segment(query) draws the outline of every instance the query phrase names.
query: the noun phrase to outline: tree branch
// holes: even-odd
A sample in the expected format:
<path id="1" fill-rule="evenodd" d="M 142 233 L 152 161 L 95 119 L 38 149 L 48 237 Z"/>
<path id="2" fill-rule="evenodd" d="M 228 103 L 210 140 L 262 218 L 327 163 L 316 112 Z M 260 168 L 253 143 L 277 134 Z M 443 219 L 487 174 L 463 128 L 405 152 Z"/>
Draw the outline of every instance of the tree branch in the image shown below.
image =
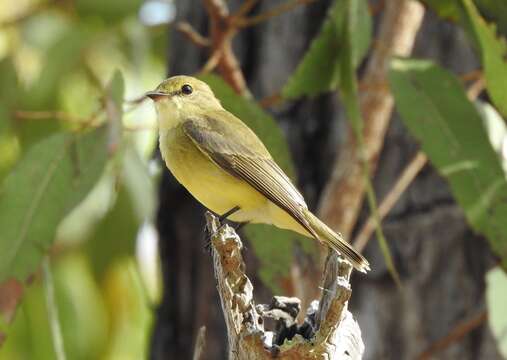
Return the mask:
<path id="1" fill-rule="evenodd" d="M 378 209 L 380 220 L 381 222 L 390 211 L 427 162 L 427 156 L 421 151 L 419 151 L 407 166 L 392 188 L 382 201 Z M 370 216 L 353 242 L 354 246 L 358 251 L 362 251 L 365 247 L 371 236 L 375 230 L 375 220 L 371 214 Z"/>
<path id="2" fill-rule="evenodd" d="M 420 3 L 412 0 L 388 0 L 381 22 L 379 35 L 361 83 L 372 85 L 370 89 L 363 92 L 360 98 L 362 111 L 364 119 L 364 134 L 365 151 L 370 171 L 374 173 L 389 123 L 394 103 L 393 97 L 383 84 L 387 84 L 387 75 L 390 59 L 394 56 L 406 56 L 410 54 L 425 10 Z M 358 214 L 364 197 L 365 187 L 361 166 L 360 152 L 353 133 L 349 131 L 345 145 L 339 151 L 340 155 L 335 164 L 332 176 L 325 188 L 319 208 L 321 216 L 332 228 L 340 230 L 345 236 L 349 237 L 356 223 Z"/>
<path id="3" fill-rule="evenodd" d="M 347 309 L 347 303 L 351 294 L 349 280 L 352 266 L 334 252 L 330 252 L 327 258 L 323 279 L 323 289 L 320 301 L 314 301 L 307 310 L 305 319 L 302 325 L 297 325 L 296 320 L 300 307 L 300 299 L 275 296 L 271 303 L 256 306 L 253 297 L 253 286 L 245 272 L 245 266 L 241 253 L 242 244 L 240 239 L 231 227 L 221 225 L 215 216 L 207 211 L 206 216 L 207 229 L 212 235 L 211 240 L 215 275 L 228 333 L 229 359 L 300 359 L 361 359 L 364 349 L 359 327 Z M 273 319 L 276 323 L 273 329 L 266 329 L 265 319 Z"/>
<path id="4" fill-rule="evenodd" d="M 195 45 L 199 47 L 207 47 L 211 45 L 211 40 L 203 36 L 196 30 L 187 22 L 178 22 L 176 25 L 176 29 L 182 33 Z"/>
<path id="5" fill-rule="evenodd" d="M 313 2 L 317 0 L 290 0 L 285 3 L 283 3 L 261 14 L 255 16 L 249 17 L 240 17 L 236 19 L 234 23 L 239 27 L 243 28 L 253 26 L 289 11 L 296 7 L 300 5 L 305 5 Z"/>

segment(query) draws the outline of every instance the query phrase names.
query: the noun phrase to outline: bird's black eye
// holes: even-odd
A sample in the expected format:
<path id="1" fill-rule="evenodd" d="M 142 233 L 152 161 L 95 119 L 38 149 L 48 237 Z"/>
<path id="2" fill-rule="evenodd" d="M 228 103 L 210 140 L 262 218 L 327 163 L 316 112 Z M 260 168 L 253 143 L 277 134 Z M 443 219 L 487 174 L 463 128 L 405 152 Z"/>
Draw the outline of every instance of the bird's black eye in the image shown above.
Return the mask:
<path id="1" fill-rule="evenodd" d="M 188 84 L 186 84 L 181 87 L 181 92 L 186 95 L 188 95 L 192 93 L 193 92 L 193 88 Z"/>

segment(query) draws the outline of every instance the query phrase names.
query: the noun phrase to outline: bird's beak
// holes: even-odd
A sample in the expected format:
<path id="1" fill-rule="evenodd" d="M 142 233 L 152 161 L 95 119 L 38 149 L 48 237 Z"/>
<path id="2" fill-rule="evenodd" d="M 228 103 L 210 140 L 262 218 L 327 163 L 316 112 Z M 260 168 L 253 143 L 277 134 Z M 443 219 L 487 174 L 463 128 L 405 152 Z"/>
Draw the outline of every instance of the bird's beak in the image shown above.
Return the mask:
<path id="1" fill-rule="evenodd" d="M 157 91 L 150 91 L 146 93 L 145 96 L 148 97 L 155 102 L 160 100 L 165 97 L 169 96 L 169 94 L 164 93 Z"/>

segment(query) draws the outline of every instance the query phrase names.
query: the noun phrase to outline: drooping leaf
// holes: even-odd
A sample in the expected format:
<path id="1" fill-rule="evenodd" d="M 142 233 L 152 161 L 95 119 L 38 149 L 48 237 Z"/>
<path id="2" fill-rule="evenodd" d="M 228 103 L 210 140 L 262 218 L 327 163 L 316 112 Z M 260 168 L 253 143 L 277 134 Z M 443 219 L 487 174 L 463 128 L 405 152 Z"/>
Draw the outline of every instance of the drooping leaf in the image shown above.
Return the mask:
<path id="1" fill-rule="evenodd" d="M 110 335 L 110 315 L 107 311 L 101 290 L 92 275 L 89 263 L 83 253 L 77 252 L 69 252 L 62 256 L 54 257 L 56 263 L 52 266 L 54 278 L 55 301 L 62 331 L 65 354 L 68 359 L 94 359 L 103 358 L 103 349 Z M 35 359 L 48 360 L 57 359 L 51 337 L 51 321 L 48 316 L 47 302 L 41 280 L 37 276 L 34 283 L 26 287 L 23 301 L 12 324 L 9 328 L 4 346 L 0 350 L 0 359 Z"/>
<path id="2" fill-rule="evenodd" d="M 57 90 L 62 81 L 66 81 L 66 75 L 78 65 L 82 58 L 83 51 L 89 39 L 90 35 L 86 30 L 78 26 L 76 26 L 67 31 L 48 49 L 46 58 L 40 75 L 34 86 L 29 91 L 25 100 L 25 104 L 31 109 L 51 109 L 55 108 L 57 97 Z"/>
<path id="3" fill-rule="evenodd" d="M 495 267 L 486 274 L 486 283 L 487 287 L 486 292 L 486 300 L 488 311 L 488 324 L 496 340 L 498 349 L 503 356 L 507 359 L 507 308 L 505 305 L 505 299 L 507 299 L 507 275 L 501 268 Z"/>
<path id="4" fill-rule="evenodd" d="M 306 96 L 314 96 L 326 91 L 335 90 L 340 80 L 339 62 L 343 46 L 343 25 L 346 17 L 347 5 L 347 0 L 335 0 L 331 7 L 319 33 L 313 41 L 309 49 L 282 91 L 283 97 L 291 99 Z M 353 25 L 355 30 L 352 35 L 354 44 L 353 59 L 354 65 L 358 65 L 368 50 L 371 38 L 371 19 L 366 1 L 359 1 L 354 9 L 356 21 Z"/>
<path id="5" fill-rule="evenodd" d="M 423 4 L 424 3 L 436 12 L 441 18 L 454 21 L 458 21 L 460 17 L 460 13 L 459 0 L 422 0 Z"/>
<path id="6" fill-rule="evenodd" d="M 469 222 L 475 230 L 487 237 L 494 252 L 502 258 L 504 267 L 507 262 L 507 184 L 501 163 L 490 142 L 481 118 L 475 107 L 467 98 L 463 88 L 455 76 L 428 61 L 395 59 L 392 63 L 389 79 L 402 120 L 409 130 L 417 139 L 433 164 L 449 182 L 454 196 L 464 211 Z"/>
<path id="7" fill-rule="evenodd" d="M 148 171 L 134 148 L 132 142 L 126 142 L 118 155 L 119 167 L 119 173 L 109 175 L 117 177 L 111 180 L 111 185 L 115 187 L 117 192 L 110 209 L 99 223 L 90 239 L 85 243 L 94 271 L 98 278 L 102 276 L 105 270 L 117 260 L 129 256 L 135 256 L 135 250 L 136 238 L 142 223 L 151 220 L 154 214 L 156 204 L 153 180 L 149 176 Z"/>
<path id="8" fill-rule="evenodd" d="M 20 85 L 16 70 L 16 69 L 10 56 L 0 60 L 0 74 L 3 74 L 0 78 L 0 84 L 1 102 L 4 106 L 11 107 L 18 102 L 20 97 L 24 93 Z"/>
<path id="9" fill-rule="evenodd" d="M 53 242 L 56 228 L 65 215 L 86 196 L 101 174 L 108 157 L 106 145 L 106 133 L 104 127 L 81 135 L 65 133 L 60 133 L 43 140 L 32 147 L 5 180 L 1 188 L 0 197 L 0 275 L 0 282 L 11 277 L 24 281 L 28 275 L 36 269 L 42 257 Z"/>
<path id="10" fill-rule="evenodd" d="M 42 66 L 40 76 L 28 90 L 20 97 L 18 95 L 18 105 L 16 110 L 33 111 L 49 111 L 48 114 L 52 111 L 58 108 L 58 98 L 60 86 L 69 79 L 68 74 L 77 67 L 82 59 L 82 54 L 89 38 L 89 33 L 80 27 L 76 26 L 71 29 L 60 36 L 48 50 Z M 48 115 L 48 118 L 28 119 L 19 119 L 16 124 L 16 132 L 23 150 L 28 149 L 31 145 L 44 138 L 58 131 L 61 127 L 58 120 Z"/>
<path id="11" fill-rule="evenodd" d="M 345 0 L 346 4 L 345 21 L 343 25 L 343 49 L 339 65 L 340 74 L 341 80 L 339 86 L 341 98 L 345 106 L 348 121 L 354 131 L 355 137 L 358 144 L 358 151 L 364 153 L 359 158 L 367 159 L 364 155 L 365 148 L 363 136 L 364 121 L 361 112 L 359 103 L 358 86 L 356 71 L 355 54 L 359 53 L 358 49 L 359 45 L 355 39 L 355 33 L 361 29 L 358 28 L 359 18 L 363 15 L 361 10 L 365 5 L 363 0 Z M 362 165 L 363 181 L 365 182 L 366 194 L 370 210 L 376 221 L 376 235 L 386 263 L 387 268 L 397 285 L 401 286 L 399 276 L 394 264 L 389 248 L 381 227 L 377 206 L 377 202 L 370 176 L 369 163 L 365 160 Z"/>
<path id="12" fill-rule="evenodd" d="M 492 21 L 496 23 L 499 31 L 503 36 L 507 36 L 507 1 L 489 0 L 475 0 L 474 2 L 487 21 Z"/>
<path id="13" fill-rule="evenodd" d="M 490 142 L 498 157 L 500 162 L 502 165 L 505 173 L 507 174 L 507 125 L 495 108 L 488 103 L 477 100 L 475 104 L 483 120 L 484 126 L 488 134 Z"/>
<path id="14" fill-rule="evenodd" d="M 507 63 L 504 58 L 507 54 L 507 45 L 504 39 L 497 38 L 496 27 L 492 24 L 488 25 L 480 15 L 476 8 L 471 0 L 462 0 L 466 12 L 467 18 L 471 25 L 471 28 L 480 48 L 480 53 L 484 70 L 487 90 L 494 104 L 503 115 L 507 117 L 507 82 L 504 80 L 507 79 Z"/>
<path id="15" fill-rule="evenodd" d="M 212 75 L 206 75 L 201 78 L 208 83 L 225 108 L 243 121 L 256 133 L 266 146 L 275 160 L 288 176 L 294 177 L 294 169 L 286 140 L 280 128 L 271 116 L 270 116 L 261 108 L 257 104 L 238 95 L 220 78 Z M 293 254 L 291 247 L 301 236 L 295 233 L 284 231 L 273 226 L 252 224 L 245 227 L 245 231 L 261 263 L 261 277 L 265 283 L 276 289 L 276 284 L 273 280 L 287 275 L 293 259 Z"/>

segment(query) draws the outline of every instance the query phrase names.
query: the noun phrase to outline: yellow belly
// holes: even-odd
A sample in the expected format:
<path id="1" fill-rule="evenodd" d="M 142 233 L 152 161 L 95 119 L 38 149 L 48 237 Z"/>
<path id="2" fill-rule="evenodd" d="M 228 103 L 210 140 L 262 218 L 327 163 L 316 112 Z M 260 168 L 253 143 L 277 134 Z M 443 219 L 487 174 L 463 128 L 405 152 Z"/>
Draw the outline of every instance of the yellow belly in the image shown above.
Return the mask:
<path id="1" fill-rule="evenodd" d="M 239 205 L 241 210 L 231 216 L 231 220 L 240 222 L 247 221 L 271 223 L 265 214 L 268 206 L 268 200 L 247 183 L 234 177 L 216 165 L 199 150 L 192 141 L 176 127 L 160 137 L 160 143 L 164 159 L 170 171 L 181 184 L 200 202 L 209 209 L 218 214 L 222 214 Z"/>

